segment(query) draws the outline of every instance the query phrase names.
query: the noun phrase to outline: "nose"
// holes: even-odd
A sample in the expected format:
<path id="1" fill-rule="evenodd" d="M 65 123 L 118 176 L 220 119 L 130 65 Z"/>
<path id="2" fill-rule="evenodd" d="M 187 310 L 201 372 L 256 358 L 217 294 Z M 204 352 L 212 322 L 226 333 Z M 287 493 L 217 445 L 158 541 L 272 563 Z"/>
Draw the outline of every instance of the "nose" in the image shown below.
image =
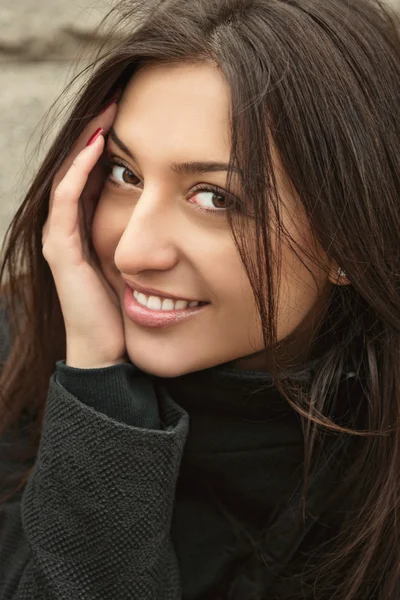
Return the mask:
<path id="1" fill-rule="evenodd" d="M 167 199 L 161 189 L 153 188 L 143 189 L 143 190 L 135 206 L 119 241 L 114 254 L 114 263 L 120 272 L 133 275 L 140 272 L 150 270 L 169 270 L 176 264 L 178 257 L 178 249 L 176 243 L 177 237 L 174 227 L 173 202 Z"/>

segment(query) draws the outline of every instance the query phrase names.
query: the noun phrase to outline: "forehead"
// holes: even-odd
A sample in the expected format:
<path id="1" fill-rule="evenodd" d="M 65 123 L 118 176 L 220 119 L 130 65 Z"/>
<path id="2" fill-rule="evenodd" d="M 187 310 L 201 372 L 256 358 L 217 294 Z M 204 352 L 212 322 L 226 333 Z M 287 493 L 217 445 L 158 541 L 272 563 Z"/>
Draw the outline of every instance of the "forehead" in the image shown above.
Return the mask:
<path id="1" fill-rule="evenodd" d="M 230 151 L 230 90 L 222 75 L 212 63 L 199 64 L 155 65 L 148 66 L 136 73 L 131 79 L 121 99 L 114 128 L 127 145 L 131 145 L 136 154 L 142 151 L 146 154 L 151 150 L 153 158 L 168 151 L 169 156 L 174 155 L 174 160 L 228 160 Z"/>

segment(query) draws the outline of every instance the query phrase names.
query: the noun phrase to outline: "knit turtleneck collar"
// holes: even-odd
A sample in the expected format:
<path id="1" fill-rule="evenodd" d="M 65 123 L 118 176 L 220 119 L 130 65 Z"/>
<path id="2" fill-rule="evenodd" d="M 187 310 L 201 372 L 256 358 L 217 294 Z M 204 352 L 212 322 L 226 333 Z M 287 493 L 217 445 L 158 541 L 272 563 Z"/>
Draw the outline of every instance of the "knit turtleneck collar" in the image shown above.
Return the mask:
<path id="1" fill-rule="evenodd" d="M 253 553 L 260 532 L 271 522 L 277 510 L 290 497 L 300 480 L 303 460 L 303 436 L 299 417 L 277 390 L 270 374 L 265 372 L 240 370 L 227 363 L 215 367 L 174 378 L 158 380 L 174 401 L 189 413 L 189 432 L 178 478 L 172 527 L 172 537 L 178 555 L 185 598 L 213 597 L 214 582 L 223 580 L 238 561 L 242 562 Z M 289 373 L 298 383 L 310 382 L 313 363 Z"/>
<path id="2" fill-rule="evenodd" d="M 194 372 L 170 379 L 159 379 L 168 391 L 174 400 L 184 408 L 190 414 L 196 410 L 224 412 L 228 414 L 235 414 L 239 417 L 261 419 L 272 417 L 292 410 L 277 389 L 271 374 L 265 371 L 239 369 L 228 362 L 210 368 Z M 293 367 L 287 370 L 287 375 L 298 384 L 303 385 L 310 383 L 316 366 L 320 363 L 320 359 L 316 359 L 301 367 Z"/>
<path id="3" fill-rule="evenodd" d="M 263 532 L 271 530 L 301 484 L 304 455 L 304 439 L 299 415 L 280 394 L 270 373 L 260 371 L 240 370 L 228 362 L 211 368 L 174 378 L 159 380 L 174 401 L 187 411 L 189 418 L 189 431 L 177 484 L 171 534 L 180 565 L 184 596 L 187 600 L 224 597 L 230 584 L 239 574 L 239 570 L 254 559 L 256 547 L 261 543 L 264 555 L 275 556 L 278 544 L 283 557 L 287 545 L 291 543 L 290 533 L 293 529 L 293 523 L 283 524 L 284 533 L 270 547 L 261 541 Z M 323 357 L 319 357 L 299 368 L 292 368 L 286 372 L 291 380 L 308 388 Z M 239 599 L 253 597 L 246 591 Z"/>

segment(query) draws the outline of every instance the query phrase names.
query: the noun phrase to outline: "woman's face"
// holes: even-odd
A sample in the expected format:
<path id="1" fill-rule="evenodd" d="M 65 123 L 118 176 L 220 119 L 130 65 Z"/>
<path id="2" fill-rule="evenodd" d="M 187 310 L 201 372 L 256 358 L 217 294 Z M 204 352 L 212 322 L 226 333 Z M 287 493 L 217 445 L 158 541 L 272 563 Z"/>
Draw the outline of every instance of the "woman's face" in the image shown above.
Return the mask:
<path id="1" fill-rule="evenodd" d="M 252 290 L 233 239 L 224 208 L 226 201 L 223 196 L 227 178 L 226 164 L 230 157 L 229 116 L 230 112 L 230 95 L 228 87 L 218 70 L 211 64 L 183 65 L 146 67 L 132 78 L 120 102 L 113 135 L 109 136 L 107 147 L 110 160 L 120 164 L 113 165 L 99 201 L 93 224 L 93 242 L 105 276 L 120 300 L 125 331 L 127 352 L 131 361 L 144 371 L 162 377 L 172 377 L 231 361 L 247 368 L 262 368 L 265 355 L 261 327 Z M 280 341 L 293 332 L 313 314 L 328 283 L 326 274 L 314 271 L 316 282 L 297 258 L 285 246 L 283 253 L 281 289 L 279 294 L 278 335 Z M 209 302 L 204 308 L 165 327 L 152 327 L 137 323 L 129 317 L 124 308 L 125 280 L 132 284 L 157 290 L 164 296 Z M 302 217 L 301 205 L 287 194 L 285 205 L 286 227 L 302 245 L 311 244 L 311 237 Z M 242 193 L 239 180 L 233 181 L 233 191 L 240 198 Z M 213 167 L 198 163 L 223 163 Z"/>

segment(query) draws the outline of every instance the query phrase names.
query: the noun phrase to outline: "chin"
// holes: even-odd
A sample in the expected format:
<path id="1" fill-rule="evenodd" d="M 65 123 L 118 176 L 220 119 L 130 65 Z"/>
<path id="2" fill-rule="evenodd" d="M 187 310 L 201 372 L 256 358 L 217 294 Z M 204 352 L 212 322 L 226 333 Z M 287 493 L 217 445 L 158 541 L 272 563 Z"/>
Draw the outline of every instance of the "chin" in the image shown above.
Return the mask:
<path id="1" fill-rule="evenodd" d="M 216 340 L 207 339 L 199 340 L 195 343 L 184 335 L 165 330 L 166 335 L 164 337 L 152 332 L 137 330 L 133 331 L 125 329 L 125 335 L 126 349 L 129 359 L 134 365 L 147 374 L 162 378 L 174 378 L 214 367 L 242 357 L 242 353 L 228 353 L 224 345 L 218 346 Z"/>
<path id="2" fill-rule="evenodd" d="M 133 346 L 127 342 L 127 354 L 131 362 L 142 371 L 154 376 L 162 378 L 172 378 L 213 367 L 226 361 L 215 359 L 210 361 L 210 357 L 205 356 L 202 358 L 193 356 L 193 352 L 177 353 L 160 351 L 156 352 L 151 348 L 145 349 L 143 344 Z"/>
<path id="3" fill-rule="evenodd" d="M 148 351 L 141 345 L 131 345 L 127 342 L 127 354 L 131 362 L 142 371 L 151 375 L 162 378 L 171 378 L 180 376 L 201 368 L 196 369 L 196 365 L 191 362 L 183 361 L 177 356 L 173 356 L 171 353 Z"/>
<path id="4" fill-rule="evenodd" d="M 202 367 L 195 368 L 190 365 L 174 364 L 167 361 L 164 363 L 158 359 L 154 360 L 154 358 L 147 360 L 142 356 L 138 358 L 134 357 L 128 351 L 128 355 L 132 363 L 142 371 L 150 375 L 162 378 L 171 378 L 178 377 L 197 370 L 201 370 Z"/>

